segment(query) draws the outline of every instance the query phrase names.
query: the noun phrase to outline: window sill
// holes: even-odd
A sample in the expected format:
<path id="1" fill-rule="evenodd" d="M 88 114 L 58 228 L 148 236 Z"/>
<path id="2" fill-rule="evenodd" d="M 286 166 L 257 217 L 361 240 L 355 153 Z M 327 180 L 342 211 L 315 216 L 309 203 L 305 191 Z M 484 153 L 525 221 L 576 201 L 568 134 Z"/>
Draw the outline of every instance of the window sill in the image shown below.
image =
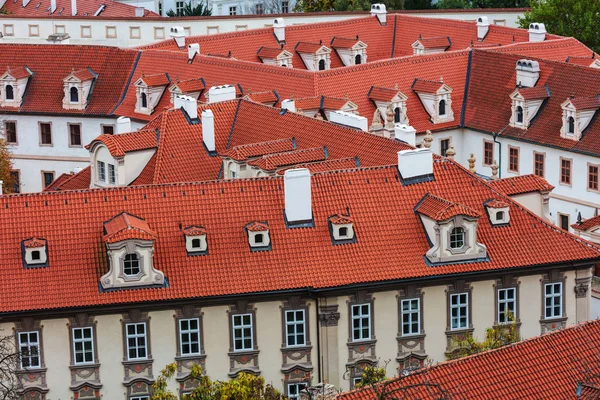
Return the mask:
<path id="1" fill-rule="evenodd" d="M 375 344 L 377 342 L 376 338 L 371 338 L 373 339 L 357 340 L 349 340 L 347 343 L 348 346 L 354 346 L 371 345 Z"/>
<path id="2" fill-rule="evenodd" d="M 227 354 L 230 356 L 245 356 L 243 355 L 249 356 L 253 356 L 259 354 L 259 350 L 258 349 L 254 349 L 252 350 L 237 350 L 239 351 L 232 350 Z"/>
<path id="3" fill-rule="evenodd" d="M 95 363 L 79 364 L 73 364 L 69 365 L 69 369 L 72 370 L 80 370 L 85 369 L 98 368 L 100 367 L 100 363 L 96 362 Z"/>
<path id="4" fill-rule="evenodd" d="M 206 358 L 206 354 L 204 353 L 199 353 L 201 354 L 189 355 L 177 355 L 175 358 L 176 361 L 198 360 L 203 360 Z"/>
<path id="5" fill-rule="evenodd" d="M 424 333 L 417 333 L 417 334 L 397 335 L 397 340 L 419 340 L 425 338 L 426 334 Z"/>
<path id="6" fill-rule="evenodd" d="M 22 374 L 37 373 L 44 373 L 48 370 L 47 369 L 46 367 L 33 367 L 31 368 L 21 368 L 16 370 L 15 373 L 18 375 Z"/>
<path id="7" fill-rule="evenodd" d="M 153 361 L 152 357 L 150 357 L 143 359 L 127 360 L 123 360 L 122 363 L 123 365 L 128 366 L 139 364 L 143 364 L 152 363 Z"/>
<path id="8" fill-rule="evenodd" d="M 305 345 L 297 346 L 282 346 L 281 349 L 282 352 L 298 352 L 302 351 L 311 350 L 312 348 L 313 347 L 309 344 Z"/>

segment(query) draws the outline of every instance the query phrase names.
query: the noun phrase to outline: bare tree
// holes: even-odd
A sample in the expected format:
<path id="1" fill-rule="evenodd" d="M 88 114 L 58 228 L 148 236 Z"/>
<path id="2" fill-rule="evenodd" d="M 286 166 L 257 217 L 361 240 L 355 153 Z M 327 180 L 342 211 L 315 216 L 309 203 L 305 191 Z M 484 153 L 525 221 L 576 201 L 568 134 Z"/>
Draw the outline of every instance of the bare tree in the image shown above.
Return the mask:
<path id="1" fill-rule="evenodd" d="M 7 336 L 0 336 L 0 400 L 16 400 L 22 398 L 22 384 L 19 375 L 20 356 L 18 351 L 15 348 L 15 335 L 9 335 Z"/>

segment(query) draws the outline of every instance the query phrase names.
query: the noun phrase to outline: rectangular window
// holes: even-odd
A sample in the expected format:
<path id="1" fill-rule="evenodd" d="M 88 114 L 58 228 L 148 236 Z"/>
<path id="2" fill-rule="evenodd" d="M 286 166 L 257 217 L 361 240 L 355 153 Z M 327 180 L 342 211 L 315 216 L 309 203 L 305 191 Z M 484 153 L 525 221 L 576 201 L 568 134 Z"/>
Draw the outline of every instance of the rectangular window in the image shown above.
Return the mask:
<path id="1" fill-rule="evenodd" d="M 401 301 L 402 334 L 403 336 L 419 334 L 421 332 L 420 325 L 420 299 L 407 299 Z"/>
<path id="2" fill-rule="evenodd" d="M 106 163 L 102 161 L 97 161 L 97 174 L 98 180 L 102 182 L 106 182 Z"/>
<path id="3" fill-rule="evenodd" d="M 43 188 L 45 189 L 46 188 L 53 182 L 55 177 L 55 173 L 52 171 L 42 171 Z"/>
<path id="4" fill-rule="evenodd" d="M 12 144 L 17 144 L 18 140 L 17 139 L 17 135 L 16 122 L 14 121 L 6 121 L 5 124 L 5 135 L 7 143 Z"/>
<path id="5" fill-rule="evenodd" d="M 129 397 L 129 400 L 150 400 L 150 397 L 148 396 L 136 396 L 132 397 Z"/>
<path id="6" fill-rule="evenodd" d="M 81 147 L 82 145 L 81 130 L 81 124 L 68 124 L 69 132 L 69 145 L 72 147 Z"/>
<path id="7" fill-rule="evenodd" d="M 513 147 L 509 147 L 509 171 L 514 172 L 519 172 L 519 148 Z"/>
<path id="8" fill-rule="evenodd" d="M 3 27 L 3 32 L 4 36 L 14 36 L 14 28 L 13 24 L 4 24 Z"/>
<path id="9" fill-rule="evenodd" d="M 73 346 L 74 364 L 84 364 L 93 363 L 94 361 L 93 332 L 92 327 L 87 327 L 83 328 L 72 328 L 73 342 Z"/>
<path id="10" fill-rule="evenodd" d="M 234 16 L 237 15 L 237 7 L 235 6 L 230 6 L 229 9 L 229 14 L 230 16 Z"/>
<path id="11" fill-rule="evenodd" d="M 569 225 L 570 227 L 569 220 L 569 215 L 558 213 L 559 223 L 560 228 L 566 231 L 569 231 Z"/>
<path id="12" fill-rule="evenodd" d="M 40 134 L 40 144 L 43 145 L 52 145 L 52 140 L 51 123 L 41 123 L 39 124 Z"/>
<path id="13" fill-rule="evenodd" d="M 209 35 L 214 34 L 218 34 L 219 32 L 219 26 L 207 26 L 207 34 Z"/>
<path id="14" fill-rule="evenodd" d="M 263 4 L 256 4 L 255 9 L 255 14 L 259 14 L 259 15 L 264 13 L 264 8 Z"/>
<path id="15" fill-rule="evenodd" d="M 115 26 L 106 26 L 106 38 L 117 38 L 117 30 Z"/>
<path id="16" fill-rule="evenodd" d="M 289 2 L 287 1 L 282 1 L 282 13 L 289 13 Z"/>
<path id="17" fill-rule="evenodd" d="M 55 28 L 55 33 L 58 34 L 64 34 L 66 33 L 66 29 L 65 25 L 56 25 Z"/>
<path id="18" fill-rule="evenodd" d="M 176 1 L 175 6 L 176 4 L 176 12 L 177 16 L 181 16 L 183 13 L 184 6 L 184 2 L 182 1 Z"/>
<path id="19" fill-rule="evenodd" d="M 541 177 L 544 177 L 545 169 L 545 154 L 541 153 L 535 153 L 534 151 L 534 174 Z"/>
<path id="20" fill-rule="evenodd" d="M 40 352 L 39 333 L 35 330 L 30 332 L 18 332 L 19 349 L 21 362 L 21 368 L 40 368 L 41 366 Z"/>
<path id="21" fill-rule="evenodd" d="M 115 166 L 112 164 L 108 164 L 108 176 L 109 182 L 110 184 L 114 184 L 116 183 L 116 179 Z"/>
<path id="22" fill-rule="evenodd" d="M 252 314 L 238 314 L 232 316 L 233 330 L 234 351 L 245 351 L 253 349 L 252 320 Z"/>
<path id="23" fill-rule="evenodd" d="M 114 125 L 102 125 L 102 134 L 114 134 Z"/>
<path id="24" fill-rule="evenodd" d="M 81 32 L 81 38 L 90 38 L 92 37 L 91 26 L 87 25 L 83 26 L 83 24 L 80 28 Z"/>
<path id="25" fill-rule="evenodd" d="M 560 182 L 561 184 L 570 185 L 571 185 L 571 169 L 572 161 L 569 159 L 565 159 L 561 158 Z"/>
<path id="26" fill-rule="evenodd" d="M 30 25 L 28 26 L 29 30 L 29 36 L 32 37 L 39 37 L 39 25 Z"/>
<path id="27" fill-rule="evenodd" d="M 179 320 L 180 348 L 180 352 L 182 356 L 195 355 L 200 355 L 200 322 L 198 318 L 194 318 L 192 319 L 183 319 Z"/>
<path id="28" fill-rule="evenodd" d="M 440 155 L 446 157 L 450 144 L 450 139 L 444 139 L 440 140 Z"/>
<path id="29" fill-rule="evenodd" d="M 146 327 L 146 323 L 131 323 L 126 325 L 126 344 L 127 356 L 128 360 L 145 359 L 147 358 L 147 344 Z"/>
<path id="30" fill-rule="evenodd" d="M 13 179 L 13 193 L 20 193 L 20 186 L 21 188 L 20 179 L 20 171 L 18 170 L 11 170 L 10 173 Z"/>
<path id="31" fill-rule="evenodd" d="M 451 294 L 450 297 L 451 326 L 451 330 L 466 329 L 468 328 L 468 293 L 462 293 L 458 294 Z"/>
<path id="32" fill-rule="evenodd" d="M 357 305 L 352 305 L 351 309 L 352 313 L 351 320 L 352 318 L 352 340 L 354 341 L 367 340 L 371 338 L 371 327 L 370 308 L 370 304 L 359 304 Z"/>
<path id="33" fill-rule="evenodd" d="M 243 31 L 248 29 L 248 25 L 236 25 L 235 30 L 238 31 Z"/>
<path id="34" fill-rule="evenodd" d="M 154 30 L 154 38 L 157 39 L 164 39 L 165 37 L 165 32 L 164 27 L 155 27 Z"/>
<path id="35" fill-rule="evenodd" d="M 599 185 L 598 187 L 599 173 L 599 167 L 595 165 L 588 165 L 588 190 L 594 191 L 598 191 Z"/>
<path id="36" fill-rule="evenodd" d="M 302 346 L 306 345 L 306 335 L 305 314 L 305 310 L 286 310 L 285 313 L 286 337 L 286 343 L 287 347 Z"/>
<path id="37" fill-rule="evenodd" d="M 130 38 L 133 39 L 140 39 L 141 37 L 141 30 L 139 26 L 133 26 L 135 27 L 130 27 Z"/>
<path id="38" fill-rule="evenodd" d="M 509 315 L 512 315 L 513 319 L 516 318 L 516 288 L 509 288 L 505 289 L 498 289 L 498 323 L 501 324 L 510 322 Z"/>
<path id="39" fill-rule="evenodd" d="M 306 389 L 307 385 L 306 383 L 295 383 L 291 384 L 288 384 L 287 387 L 288 396 L 286 397 L 290 400 L 296 399 L 300 399 L 300 391 Z"/>
<path id="40" fill-rule="evenodd" d="M 545 317 L 546 319 L 562 317 L 562 282 L 555 283 L 545 284 Z"/>
<path id="41" fill-rule="evenodd" d="M 492 165 L 494 161 L 494 142 L 484 141 L 484 157 L 483 164 L 486 165 Z"/>

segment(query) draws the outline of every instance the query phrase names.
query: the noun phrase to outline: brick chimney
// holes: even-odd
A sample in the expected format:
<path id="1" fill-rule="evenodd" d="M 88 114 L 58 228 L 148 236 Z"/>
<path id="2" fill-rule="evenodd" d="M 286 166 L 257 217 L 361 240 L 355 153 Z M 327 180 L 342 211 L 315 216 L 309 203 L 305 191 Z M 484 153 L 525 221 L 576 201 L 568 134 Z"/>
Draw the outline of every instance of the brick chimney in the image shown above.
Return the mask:
<path id="1" fill-rule="evenodd" d="M 215 143 L 215 138 L 214 115 L 212 110 L 208 109 L 202 111 L 201 115 L 202 125 L 202 131 L 203 141 L 206 148 L 209 152 L 216 152 Z"/>
<path id="2" fill-rule="evenodd" d="M 483 41 L 487 34 L 489 30 L 489 20 L 487 16 L 482 16 L 477 19 L 477 36 L 479 41 Z"/>
<path id="3" fill-rule="evenodd" d="M 539 62 L 525 59 L 522 59 L 516 62 L 516 85 L 520 87 L 529 88 L 534 87 L 539 79 L 540 73 Z"/>
<path id="4" fill-rule="evenodd" d="M 546 29 L 544 24 L 542 23 L 534 23 L 536 22 L 529 24 L 529 41 L 532 42 L 541 42 L 545 40 L 546 38 Z"/>
<path id="5" fill-rule="evenodd" d="M 285 211 L 286 221 L 288 225 L 302 225 L 310 223 L 312 219 L 311 175 L 309 170 L 304 168 L 286 170 L 284 174 L 284 189 Z"/>
<path id="6" fill-rule="evenodd" d="M 279 44 L 285 43 L 285 23 L 283 18 L 276 18 L 273 24 L 274 34 Z"/>

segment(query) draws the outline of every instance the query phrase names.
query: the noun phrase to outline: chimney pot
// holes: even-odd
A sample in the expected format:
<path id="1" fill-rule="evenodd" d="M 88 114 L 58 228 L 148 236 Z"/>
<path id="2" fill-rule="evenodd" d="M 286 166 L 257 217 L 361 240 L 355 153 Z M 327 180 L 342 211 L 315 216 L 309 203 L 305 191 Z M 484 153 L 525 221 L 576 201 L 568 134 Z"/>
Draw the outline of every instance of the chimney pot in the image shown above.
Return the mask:
<path id="1" fill-rule="evenodd" d="M 198 43 L 193 43 L 188 45 L 188 62 L 191 62 L 194 58 L 196 55 L 200 53 L 200 44 Z"/>
<path id="2" fill-rule="evenodd" d="M 116 128 L 116 133 L 119 134 L 130 132 L 132 131 L 131 120 L 130 118 L 126 117 L 120 117 L 117 119 Z"/>
<path id="3" fill-rule="evenodd" d="M 489 30 L 489 20 L 487 16 L 482 16 L 478 18 L 477 23 L 477 32 L 478 40 L 483 41 L 486 36 Z"/>
<path id="4" fill-rule="evenodd" d="M 372 4 L 371 7 L 371 16 L 376 16 L 381 26 L 382 25 L 386 25 L 386 21 L 387 13 L 385 4 L 378 3 L 376 4 Z"/>
<path id="5" fill-rule="evenodd" d="M 544 24 L 542 23 L 538 23 L 534 22 L 529 25 L 529 31 L 528 29 L 529 37 L 529 41 L 532 42 L 541 42 L 545 40 L 546 38 L 546 29 Z"/>
<path id="6" fill-rule="evenodd" d="M 202 131 L 203 141 L 206 148 L 210 153 L 216 151 L 215 146 L 215 139 L 214 116 L 212 110 L 208 109 L 202 111 L 201 115 L 202 123 Z"/>
<path id="7" fill-rule="evenodd" d="M 285 23 L 283 18 L 276 18 L 274 21 L 273 28 L 274 30 L 274 34 L 277 40 L 280 44 L 284 42 L 285 42 Z"/>
<path id="8" fill-rule="evenodd" d="M 403 124 L 397 123 L 395 126 L 395 138 L 404 142 L 414 147 L 416 146 L 416 130 L 411 126 Z"/>
<path id="9" fill-rule="evenodd" d="M 175 27 L 171 27 L 169 36 L 174 39 L 176 43 L 179 48 L 184 48 L 185 46 L 185 32 L 183 27 L 181 26 L 173 26 Z"/>
<path id="10" fill-rule="evenodd" d="M 403 180 L 405 180 L 428 176 L 433 174 L 433 156 L 430 148 L 420 148 L 419 149 L 398 151 L 398 170 Z"/>
<path id="11" fill-rule="evenodd" d="M 285 171 L 284 176 L 285 215 L 288 224 L 292 225 L 297 224 L 303 224 L 310 223 L 312 219 L 311 175 L 309 170 L 305 168 L 291 169 Z"/>
<path id="12" fill-rule="evenodd" d="M 339 111 L 332 111 L 330 114 L 330 120 L 331 122 L 359 129 L 366 132 L 368 131 L 368 122 L 367 118 L 347 112 Z"/>

